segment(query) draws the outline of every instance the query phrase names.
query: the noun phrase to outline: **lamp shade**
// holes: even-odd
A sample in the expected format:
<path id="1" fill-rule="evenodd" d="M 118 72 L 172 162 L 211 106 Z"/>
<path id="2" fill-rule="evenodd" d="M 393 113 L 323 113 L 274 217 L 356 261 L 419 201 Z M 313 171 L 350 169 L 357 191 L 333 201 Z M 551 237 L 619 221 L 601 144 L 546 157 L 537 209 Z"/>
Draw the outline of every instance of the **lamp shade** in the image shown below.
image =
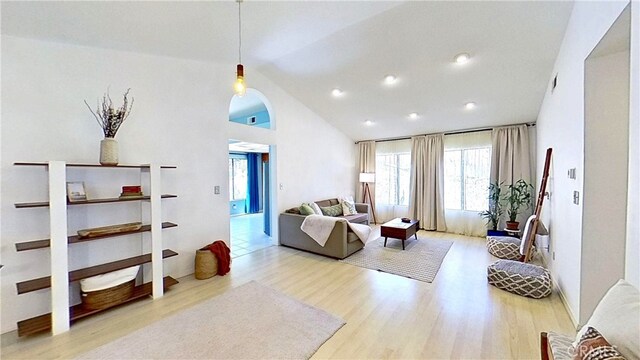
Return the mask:
<path id="1" fill-rule="evenodd" d="M 364 183 L 375 183 L 375 173 L 360 173 L 359 176 L 359 182 Z"/>

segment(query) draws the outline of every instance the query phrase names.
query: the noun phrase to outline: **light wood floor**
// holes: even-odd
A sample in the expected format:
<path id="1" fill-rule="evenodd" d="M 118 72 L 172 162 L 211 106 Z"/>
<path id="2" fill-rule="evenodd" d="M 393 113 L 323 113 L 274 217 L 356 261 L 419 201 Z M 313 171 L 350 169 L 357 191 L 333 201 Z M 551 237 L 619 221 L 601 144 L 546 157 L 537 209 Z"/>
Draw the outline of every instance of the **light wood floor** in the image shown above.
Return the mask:
<path id="1" fill-rule="evenodd" d="M 486 266 L 496 260 L 486 251 L 483 239 L 420 231 L 419 237 L 450 238 L 454 243 L 433 283 L 426 283 L 341 263 L 331 259 L 278 246 L 263 249 L 234 259 L 230 275 L 199 281 L 186 276 L 159 300 L 144 300 L 105 312 L 74 324 L 69 332 L 54 337 L 47 334 L 18 339 L 15 332 L 3 335 L 0 356 L 4 359 L 70 358 L 120 337 L 249 281 L 255 280 L 279 290 L 293 297 L 343 318 L 347 323 L 317 351 L 313 358 L 367 358 L 442 359 L 455 358 L 478 359 L 539 359 L 539 332 L 550 330 L 568 334 L 574 333 L 570 320 L 557 294 L 545 299 L 536 300 L 520 297 L 489 286 L 486 280 Z"/>

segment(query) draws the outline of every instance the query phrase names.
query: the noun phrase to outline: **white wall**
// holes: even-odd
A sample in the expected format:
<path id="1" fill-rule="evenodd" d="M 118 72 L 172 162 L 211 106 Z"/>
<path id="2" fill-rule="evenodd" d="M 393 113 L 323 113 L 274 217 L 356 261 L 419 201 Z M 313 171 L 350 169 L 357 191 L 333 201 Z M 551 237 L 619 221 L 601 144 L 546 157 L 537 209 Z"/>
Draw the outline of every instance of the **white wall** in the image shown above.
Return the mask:
<path id="1" fill-rule="evenodd" d="M 626 227 L 628 166 L 629 94 L 629 52 L 625 50 L 611 54 L 596 56 L 592 55 L 586 60 L 585 65 L 584 174 L 584 190 L 582 198 L 583 217 L 582 230 L 582 257 L 581 290 L 580 319 L 588 319 L 599 301 L 609 288 L 624 276 Z"/>
<path id="2" fill-rule="evenodd" d="M 640 193 L 638 183 L 638 179 L 640 179 L 640 70 L 637 65 L 640 61 L 640 20 L 640 6 L 636 2 L 631 4 L 631 46 L 630 63 L 636 65 L 631 67 L 630 81 L 629 138 L 629 185 L 627 219 L 627 239 L 625 269 L 625 278 L 640 289 L 640 243 Z"/>
<path id="3" fill-rule="evenodd" d="M 543 159 L 546 148 L 550 147 L 554 149 L 549 182 L 550 201 L 545 202 L 542 219 L 550 227 L 550 251 L 544 254 L 547 263 L 566 303 L 571 316 L 576 323 L 580 321 L 578 317 L 580 313 L 581 236 L 582 222 L 582 206 L 572 204 L 573 190 L 583 193 L 584 101 L 584 61 L 629 2 L 576 2 L 554 68 L 553 75 L 558 74 L 558 85 L 553 93 L 548 88 L 537 121 L 537 159 Z M 566 176 L 569 168 L 577 168 L 577 179 L 571 180 Z M 538 161 L 537 172 L 539 179 L 542 173 L 543 161 Z M 632 73 L 637 71 L 637 62 L 632 64 Z M 632 43 L 632 53 L 637 45 Z M 637 263 L 638 258 L 631 260 Z"/>
<path id="4" fill-rule="evenodd" d="M 216 239 L 229 239 L 228 164 L 228 112 L 235 65 L 210 63 L 45 42 L 2 36 L 2 58 L 1 219 L 1 258 L 3 263 L 1 289 L 1 332 L 15 329 L 17 321 L 49 311 L 49 290 L 44 290 L 17 296 L 15 282 L 49 274 L 49 258 L 47 249 L 16 253 L 14 243 L 48 237 L 48 209 L 14 209 L 15 202 L 41 201 L 47 199 L 47 173 L 42 169 L 11 166 L 13 162 L 58 160 L 97 163 L 101 130 L 83 103 L 86 98 L 91 105 L 109 87 L 116 104 L 125 89 L 130 87 L 135 101 L 132 114 L 118 134 L 121 163 L 157 163 L 177 165 L 177 169 L 163 171 L 163 191 L 180 195 L 177 199 L 163 201 L 163 221 L 177 222 L 179 227 L 163 231 L 164 244 L 181 255 L 165 261 L 165 273 L 178 277 L 193 273 L 194 250 Z M 279 210 L 310 200 L 352 193 L 355 154 L 352 141 L 264 77 L 254 71 L 247 71 L 247 82 L 269 98 L 276 114 L 277 130 L 266 137 L 275 138 L 278 155 L 278 180 L 285 189 L 277 192 Z M 70 265 L 72 269 L 136 255 L 142 248 L 138 235 L 101 240 L 70 246 Z M 142 204 L 130 203 L 72 207 L 69 211 L 69 230 L 138 220 Z M 95 169 L 69 171 L 69 180 L 85 180 L 89 196 L 117 196 L 122 185 L 139 183 L 139 171 Z M 213 195 L 214 185 L 221 185 L 221 195 Z"/>

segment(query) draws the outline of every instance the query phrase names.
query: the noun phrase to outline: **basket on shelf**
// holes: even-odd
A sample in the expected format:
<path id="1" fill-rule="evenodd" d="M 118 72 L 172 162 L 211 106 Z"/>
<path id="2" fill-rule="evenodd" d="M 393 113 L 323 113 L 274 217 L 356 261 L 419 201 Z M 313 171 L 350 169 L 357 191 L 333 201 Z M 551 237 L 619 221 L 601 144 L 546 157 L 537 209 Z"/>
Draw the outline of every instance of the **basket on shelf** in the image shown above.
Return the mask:
<path id="1" fill-rule="evenodd" d="M 80 281 L 82 305 L 85 309 L 94 310 L 99 310 L 118 305 L 132 296 L 135 288 L 135 281 L 140 265 L 128 268 L 84 279 Z"/>
<path id="2" fill-rule="evenodd" d="M 201 280 L 211 278 L 217 274 L 218 266 L 218 262 L 216 256 L 210 251 L 208 247 L 204 247 L 196 251 L 195 262 L 195 273 L 194 271 L 195 278 Z"/>

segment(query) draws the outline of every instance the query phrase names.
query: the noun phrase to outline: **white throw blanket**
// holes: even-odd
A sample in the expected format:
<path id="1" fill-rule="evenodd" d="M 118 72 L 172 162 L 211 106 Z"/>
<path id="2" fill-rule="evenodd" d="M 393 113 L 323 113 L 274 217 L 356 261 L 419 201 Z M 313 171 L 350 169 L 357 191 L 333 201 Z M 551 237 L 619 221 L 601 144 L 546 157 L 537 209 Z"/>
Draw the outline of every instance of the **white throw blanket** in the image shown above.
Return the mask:
<path id="1" fill-rule="evenodd" d="M 326 243 L 337 221 L 344 221 L 346 220 L 334 217 L 318 215 L 310 215 L 306 217 L 301 226 L 301 230 L 307 234 L 317 242 L 321 246 L 325 246 Z M 367 242 L 371 232 L 371 228 L 367 225 L 351 223 L 346 221 L 349 227 L 358 237 L 363 243 Z"/>

